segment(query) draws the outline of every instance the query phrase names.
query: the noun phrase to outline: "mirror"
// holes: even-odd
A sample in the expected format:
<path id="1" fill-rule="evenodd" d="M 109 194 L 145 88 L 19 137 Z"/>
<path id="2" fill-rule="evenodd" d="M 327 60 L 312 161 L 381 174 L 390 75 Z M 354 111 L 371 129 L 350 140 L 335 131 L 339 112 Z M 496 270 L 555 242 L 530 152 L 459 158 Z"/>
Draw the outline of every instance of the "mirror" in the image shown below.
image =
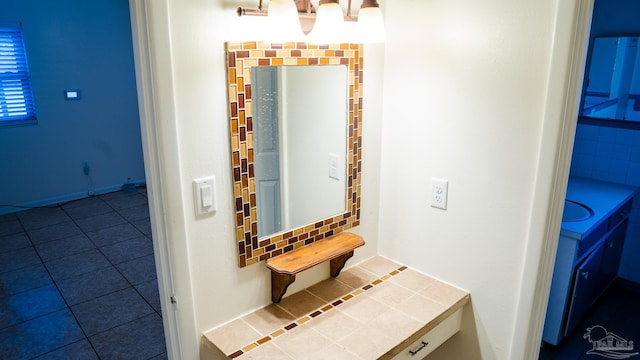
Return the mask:
<path id="1" fill-rule="evenodd" d="M 582 116 L 588 118 L 637 122 L 640 121 L 640 57 L 638 43 L 639 37 L 597 37 L 594 41 L 589 71 L 585 83 L 586 89 L 583 96 Z"/>
<path id="2" fill-rule="evenodd" d="M 347 139 L 347 65 L 335 65 L 317 66 L 301 66 L 256 66 L 251 69 L 253 104 L 253 121 L 257 222 L 259 238 L 295 228 L 345 212 L 346 147 Z"/>
<path id="3" fill-rule="evenodd" d="M 231 150 L 233 171 L 236 220 L 236 236 L 240 267 L 244 267 L 314 242 L 358 225 L 360 216 L 360 198 L 362 95 L 362 44 L 338 44 L 318 46 L 302 43 L 269 44 L 258 42 L 226 43 Z"/>

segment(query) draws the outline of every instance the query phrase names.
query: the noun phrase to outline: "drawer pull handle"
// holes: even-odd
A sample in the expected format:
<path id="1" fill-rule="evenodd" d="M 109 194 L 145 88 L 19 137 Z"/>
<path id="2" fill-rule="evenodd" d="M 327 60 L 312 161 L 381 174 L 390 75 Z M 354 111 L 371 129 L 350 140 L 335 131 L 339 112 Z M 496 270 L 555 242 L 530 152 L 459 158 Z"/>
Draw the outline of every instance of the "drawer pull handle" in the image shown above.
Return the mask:
<path id="1" fill-rule="evenodd" d="M 415 355 L 423 349 L 428 345 L 428 342 L 422 341 L 420 347 L 415 350 L 411 351 L 411 349 L 409 352 L 411 356 L 413 356 Z"/>

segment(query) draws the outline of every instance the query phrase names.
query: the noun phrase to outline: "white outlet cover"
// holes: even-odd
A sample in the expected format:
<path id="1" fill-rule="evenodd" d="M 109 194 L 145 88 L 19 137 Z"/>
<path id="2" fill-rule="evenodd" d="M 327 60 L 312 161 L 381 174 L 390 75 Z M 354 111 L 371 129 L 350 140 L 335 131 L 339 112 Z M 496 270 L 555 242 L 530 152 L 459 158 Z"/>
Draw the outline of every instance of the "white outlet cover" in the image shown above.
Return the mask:
<path id="1" fill-rule="evenodd" d="M 448 180 L 437 178 L 432 178 L 432 197 L 431 206 L 438 209 L 447 210 L 448 186 Z"/>

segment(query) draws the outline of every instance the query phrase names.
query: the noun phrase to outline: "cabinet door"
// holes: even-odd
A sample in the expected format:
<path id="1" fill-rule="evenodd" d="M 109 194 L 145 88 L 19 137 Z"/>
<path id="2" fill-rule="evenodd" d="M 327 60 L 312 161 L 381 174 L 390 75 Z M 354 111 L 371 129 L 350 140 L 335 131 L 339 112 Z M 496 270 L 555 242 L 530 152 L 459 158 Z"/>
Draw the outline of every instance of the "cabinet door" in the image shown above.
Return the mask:
<path id="1" fill-rule="evenodd" d="M 573 331 L 597 297 L 600 292 L 599 286 L 601 282 L 601 278 L 600 273 L 603 255 L 603 243 L 599 243 L 594 250 L 583 262 L 576 270 L 574 277 L 573 291 L 571 303 L 566 323 L 565 334 L 566 335 Z"/>
<path id="2" fill-rule="evenodd" d="M 601 269 L 600 282 L 598 287 L 600 291 L 604 291 L 611 283 L 615 279 L 617 275 L 627 230 L 628 218 L 616 225 L 616 226 L 604 242 L 604 249 Z"/>

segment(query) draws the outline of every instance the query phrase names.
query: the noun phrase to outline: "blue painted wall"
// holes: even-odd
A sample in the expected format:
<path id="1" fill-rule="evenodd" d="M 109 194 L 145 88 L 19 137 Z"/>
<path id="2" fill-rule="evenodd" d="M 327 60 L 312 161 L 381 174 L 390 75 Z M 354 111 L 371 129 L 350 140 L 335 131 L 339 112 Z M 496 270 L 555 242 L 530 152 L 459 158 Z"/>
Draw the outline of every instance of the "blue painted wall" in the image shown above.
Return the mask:
<path id="1" fill-rule="evenodd" d="M 580 176 L 640 187 L 640 130 L 624 129 L 602 126 L 579 124 L 577 130 L 571 169 L 571 175 Z M 640 23 L 637 18 L 640 13 L 640 1 L 634 0 L 596 0 L 591 31 L 591 44 L 595 36 L 603 36 L 640 35 Z M 640 283 L 640 195 L 635 200 L 619 273 L 621 277 Z"/>
<path id="2" fill-rule="evenodd" d="M 0 204 L 41 205 L 120 189 L 129 179 L 133 182 L 144 182 L 144 170 L 135 78 L 128 0 L 19 0 L 0 0 L 0 22 L 22 22 L 34 92 L 38 122 L 36 126 L 0 127 Z M 76 101 L 64 100 L 64 89 L 80 89 L 83 99 Z M 90 179 L 83 174 L 83 164 L 87 160 L 90 166 Z M 0 205 L 0 214 L 16 210 Z"/>

